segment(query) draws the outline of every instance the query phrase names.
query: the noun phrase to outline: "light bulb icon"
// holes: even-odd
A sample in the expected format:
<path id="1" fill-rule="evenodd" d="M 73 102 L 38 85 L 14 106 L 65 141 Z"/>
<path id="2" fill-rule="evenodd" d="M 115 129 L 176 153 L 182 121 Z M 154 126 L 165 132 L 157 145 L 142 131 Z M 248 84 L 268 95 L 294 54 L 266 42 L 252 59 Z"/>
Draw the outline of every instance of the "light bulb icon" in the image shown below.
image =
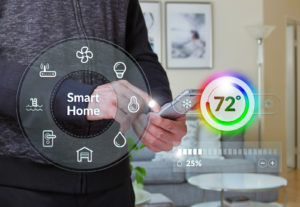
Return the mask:
<path id="1" fill-rule="evenodd" d="M 139 111 L 140 107 L 140 106 L 139 104 L 136 96 L 132 96 L 130 99 L 130 101 L 128 105 L 128 110 L 132 113 L 137 113 Z"/>
<path id="2" fill-rule="evenodd" d="M 122 79 L 123 78 L 127 68 L 126 64 L 123 62 L 119 62 L 115 63 L 115 64 L 113 69 L 116 74 L 116 75 L 118 79 Z"/>

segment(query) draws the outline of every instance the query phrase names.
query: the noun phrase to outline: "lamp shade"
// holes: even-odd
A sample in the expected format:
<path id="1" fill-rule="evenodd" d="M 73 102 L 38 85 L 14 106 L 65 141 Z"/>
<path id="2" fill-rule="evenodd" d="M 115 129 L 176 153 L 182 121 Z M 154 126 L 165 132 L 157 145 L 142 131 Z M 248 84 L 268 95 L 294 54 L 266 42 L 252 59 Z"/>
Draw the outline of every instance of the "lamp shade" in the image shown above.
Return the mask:
<path id="1" fill-rule="evenodd" d="M 264 39 L 268 37 L 274 30 L 277 27 L 270 25 L 251 25 L 253 26 L 248 26 L 247 28 L 252 37 L 256 39 Z"/>

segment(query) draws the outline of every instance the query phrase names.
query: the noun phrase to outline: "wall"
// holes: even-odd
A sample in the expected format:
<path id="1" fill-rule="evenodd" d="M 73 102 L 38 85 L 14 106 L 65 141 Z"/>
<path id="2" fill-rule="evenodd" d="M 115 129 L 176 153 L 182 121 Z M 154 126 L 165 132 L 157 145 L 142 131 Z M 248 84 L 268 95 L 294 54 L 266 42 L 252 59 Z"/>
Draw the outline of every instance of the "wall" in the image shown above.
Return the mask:
<path id="1" fill-rule="evenodd" d="M 256 83 L 257 76 L 256 69 L 256 62 L 257 48 L 255 42 L 248 33 L 246 26 L 262 23 L 263 19 L 262 8 L 262 0 L 213 0 L 211 1 L 190 1 L 193 2 L 211 2 L 213 6 L 213 29 L 214 36 L 213 40 L 214 48 L 214 66 L 212 70 L 208 69 L 201 69 L 197 70 L 193 69 L 187 70 L 188 69 L 176 70 L 167 70 L 168 76 L 169 76 L 172 90 L 175 95 L 188 88 L 197 88 L 207 76 L 223 68 L 234 68 L 243 73 Z M 165 67 L 165 54 L 163 54 L 163 64 Z M 165 34 L 163 36 L 163 43 L 165 43 Z M 165 51 L 165 44 L 163 46 L 163 51 Z M 165 11 L 164 4 L 163 4 L 163 11 Z M 165 22 L 162 27 L 165 28 Z M 165 0 L 161 2 L 166 2 Z"/>
<path id="2" fill-rule="evenodd" d="M 264 129 L 264 141 L 280 141 L 283 152 L 283 166 L 286 166 L 286 136 L 285 117 L 286 113 L 285 102 L 285 98 L 286 83 L 285 79 L 286 75 L 286 52 L 285 48 L 286 36 L 286 28 L 288 18 L 300 20 L 300 0 L 264 0 L 264 23 L 274 25 L 277 27 L 270 37 L 265 42 L 264 52 L 265 54 L 265 92 L 274 93 L 281 99 L 281 110 L 277 113 L 271 116 L 265 116 Z M 285 175 L 286 168 L 283 168 L 283 175 Z"/>
<path id="3" fill-rule="evenodd" d="M 211 2 L 213 7 L 213 32 L 214 36 L 213 40 L 214 56 L 214 61 L 213 69 L 190 69 L 172 70 L 166 69 L 169 77 L 172 91 L 174 96 L 178 95 L 179 93 L 188 88 L 198 88 L 204 79 L 208 77 L 211 74 L 223 69 L 234 69 L 246 75 L 256 84 L 257 80 L 257 68 L 256 64 L 257 60 L 257 48 L 256 41 L 249 35 L 246 27 L 250 25 L 262 24 L 263 20 L 263 4 L 262 0 L 223 0 L 197 1 L 193 0 L 189 2 Z M 247 132 L 246 137 L 247 141 L 257 141 L 257 130 L 255 125 L 252 129 Z M 165 34 L 163 34 L 163 51 L 165 51 L 166 45 Z M 165 52 L 163 52 L 162 62 L 165 67 L 166 64 L 165 59 Z M 162 0 L 162 10 L 164 13 L 165 9 L 164 4 L 165 0 Z M 165 28 L 165 22 L 163 22 L 163 28 Z"/>

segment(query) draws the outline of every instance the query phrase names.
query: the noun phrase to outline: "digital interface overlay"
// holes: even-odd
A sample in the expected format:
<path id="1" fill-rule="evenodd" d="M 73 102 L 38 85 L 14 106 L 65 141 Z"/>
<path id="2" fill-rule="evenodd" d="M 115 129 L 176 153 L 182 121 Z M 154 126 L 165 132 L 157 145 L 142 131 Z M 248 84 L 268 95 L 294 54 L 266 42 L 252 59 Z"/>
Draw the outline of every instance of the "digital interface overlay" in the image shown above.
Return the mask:
<path id="1" fill-rule="evenodd" d="M 140 101 L 140 97 L 133 92 L 122 94 L 117 84 L 110 84 L 111 90 L 117 97 L 116 103 L 117 107 L 116 116 L 124 123 L 129 123 L 125 130 L 121 130 L 121 123 L 111 118 L 95 122 L 86 121 L 86 116 L 90 114 L 97 117 L 107 113 L 110 108 L 89 108 L 90 104 L 101 105 L 106 97 L 98 95 L 85 94 L 86 91 L 96 90 L 97 85 L 103 85 L 120 81 L 128 81 L 121 84 L 130 84 L 146 93 L 151 95 L 148 82 L 141 68 L 131 56 L 118 46 L 104 40 L 89 38 L 91 39 L 69 39 L 58 43 L 46 49 L 31 64 L 23 75 L 18 92 L 18 118 L 24 134 L 30 143 L 46 160 L 63 169 L 74 171 L 92 171 L 105 169 L 118 163 L 127 157 L 129 152 L 127 138 L 132 139 L 137 145 L 144 134 L 135 132 L 131 124 L 133 117 L 148 113 L 150 109 Z M 143 125 L 147 128 L 147 122 Z M 89 127 L 83 128 L 84 124 Z"/>
<path id="2" fill-rule="evenodd" d="M 253 86 L 248 79 L 240 74 L 230 72 L 219 73 L 207 79 L 201 87 L 199 91 L 197 105 L 197 109 L 200 113 L 200 117 L 209 128 L 218 132 L 219 131 L 227 133 L 236 133 L 242 131 L 253 122 L 258 108 L 258 99 L 255 95 L 255 91 Z"/>

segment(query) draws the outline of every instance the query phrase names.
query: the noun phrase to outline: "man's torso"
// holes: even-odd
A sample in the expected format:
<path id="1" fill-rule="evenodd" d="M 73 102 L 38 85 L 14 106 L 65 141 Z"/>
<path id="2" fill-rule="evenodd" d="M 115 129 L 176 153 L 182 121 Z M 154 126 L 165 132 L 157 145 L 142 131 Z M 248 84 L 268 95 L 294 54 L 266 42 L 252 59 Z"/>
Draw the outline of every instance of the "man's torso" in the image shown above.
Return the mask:
<path id="1" fill-rule="evenodd" d="M 40 0 L 36 1 L 28 0 L 4 0 L 0 2 L 0 55 L 11 61 L 15 61 L 23 65 L 25 69 L 43 50 L 57 42 L 68 38 L 77 37 L 83 37 L 86 35 L 90 37 L 102 38 L 113 42 L 125 48 L 127 12 L 128 0 L 58 0 Z M 35 161 L 39 161 L 43 162 L 37 154 L 32 149 L 22 135 L 16 122 L 7 118 L 0 116 L 0 155 L 5 155 L 23 158 L 28 158 Z"/>

